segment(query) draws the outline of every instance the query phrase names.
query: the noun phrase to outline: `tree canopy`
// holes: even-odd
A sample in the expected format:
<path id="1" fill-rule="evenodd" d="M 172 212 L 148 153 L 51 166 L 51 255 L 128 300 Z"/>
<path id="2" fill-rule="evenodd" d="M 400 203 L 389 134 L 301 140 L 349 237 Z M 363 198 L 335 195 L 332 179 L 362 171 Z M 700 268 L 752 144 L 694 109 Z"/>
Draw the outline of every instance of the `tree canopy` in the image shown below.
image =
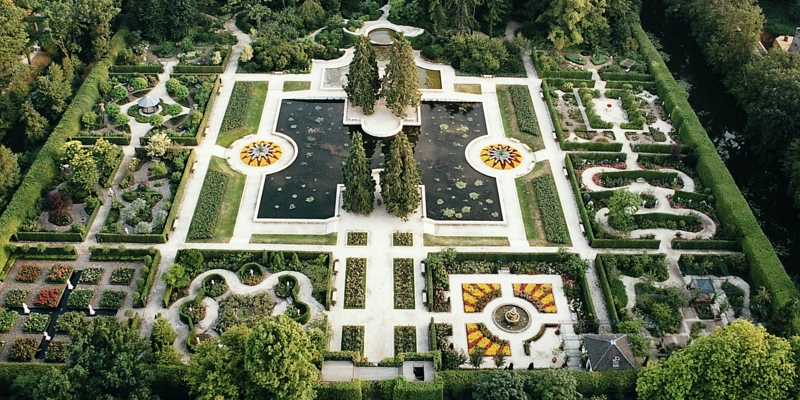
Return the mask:
<path id="1" fill-rule="evenodd" d="M 362 35 L 358 37 L 355 48 L 353 60 L 350 64 L 347 76 L 347 83 L 344 88 L 347 94 L 349 102 L 354 106 L 362 108 L 364 114 L 369 115 L 374 112 L 374 105 L 378 98 L 378 93 L 380 89 L 380 80 L 375 51 L 370 42 L 367 36 Z"/>
<path id="2" fill-rule="evenodd" d="M 388 212 L 404 220 L 418 208 L 421 202 L 421 197 L 418 187 L 421 182 L 413 153 L 413 148 L 404 132 L 399 132 L 391 143 L 389 153 L 386 159 L 386 168 L 380 174 L 381 195 L 386 206 Z"/>
<path id="3" fill-rule="evenodd" d="M 396 34 L 390 55 L 390 62 L 386 69 L 386 73 L 382 83 L 381 95 L 385 98 L 387 107 L 397 116 L 402 118 L 406 115 L 405 111 L 407 107 L 418 107 L 421 98 L 421 94 L 419 90 L 419 81 L 418 74 L 411 46 L 409 42 L 400 33 Z"/>
<path id="4" fill-rule="evenodd" d="M 372 171 L 365 153 L 360 132 L 353 132 L 351 141 L 350 152 L 342 168 L 343 180 L 346 188 L 342 197 L 342 207 L 346 211 L 358 214 L 370 214 L 374 208 L 374 195 L 376 183 L 372 176 Z"/>
<path id="5" fill-rule="evenodd" d="M 725 327 L 717 329 L 712 335 L 701 337 L 684 350 L 673 355 L 665 361 L 648 365 L 639 376 L 637 383 L 637 392 L 641 400 L 714 398 L 739 399 L 781 399 L 787 397 L 796 375 L 790 343 L 784 339 L 770 335 L 763 327 L 757 327 L 744 320 L 737 320 Z"/>

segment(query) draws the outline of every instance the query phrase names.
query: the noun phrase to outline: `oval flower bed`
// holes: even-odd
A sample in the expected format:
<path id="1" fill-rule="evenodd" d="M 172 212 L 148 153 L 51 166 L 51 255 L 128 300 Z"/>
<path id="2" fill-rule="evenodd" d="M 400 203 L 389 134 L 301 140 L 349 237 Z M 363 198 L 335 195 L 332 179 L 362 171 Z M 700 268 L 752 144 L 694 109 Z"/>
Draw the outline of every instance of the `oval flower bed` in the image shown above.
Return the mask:
<path id="1" fill-rule="evenodd" d="M 462 284 L 462 288 L 464 311 L 468 313 L 472 313 L 481 312 L 489 302 L 503 295 L 499 284 L 474 283 L 468 284 L 464 284 Z"/>
<path id="2" fill-rule="evenodd" d="M 514 296 L 520 298 L 524 299 L 531 303 L 540 313 L 557 313 L 557 308 L 555 303 L 552 285 L 548 283 L 543 284 L 525 283 L 520 284 L 513 284 L 513 288 Z"/>
<path id="3" fill-rule="evenodd" d="M 511 355 L 510 345 L 508 340 L 501 339 L 490 332 L 486 326 L 482 323 L 468 323 L 466 325 L 468 345 L 468 352 L 471 353 L 474 347 L 479 346 L 485 350 L 484 356 L 494 356 L 501 352 L 507 356 Z"/>

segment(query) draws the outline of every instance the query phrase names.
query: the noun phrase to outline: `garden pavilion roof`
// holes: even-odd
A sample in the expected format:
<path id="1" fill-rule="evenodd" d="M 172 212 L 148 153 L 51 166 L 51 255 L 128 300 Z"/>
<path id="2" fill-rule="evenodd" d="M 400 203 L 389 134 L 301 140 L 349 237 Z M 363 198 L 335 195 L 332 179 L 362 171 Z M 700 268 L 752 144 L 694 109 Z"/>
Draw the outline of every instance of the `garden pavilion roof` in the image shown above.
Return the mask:
<path id="1" fill-rule="evenodd" d="M 159 99 L 149 96 L 143 96 L 145 97 L 140 98 L 137 103 L 139 107 L 144 108 L 155 107 L 159 105 Z"/>

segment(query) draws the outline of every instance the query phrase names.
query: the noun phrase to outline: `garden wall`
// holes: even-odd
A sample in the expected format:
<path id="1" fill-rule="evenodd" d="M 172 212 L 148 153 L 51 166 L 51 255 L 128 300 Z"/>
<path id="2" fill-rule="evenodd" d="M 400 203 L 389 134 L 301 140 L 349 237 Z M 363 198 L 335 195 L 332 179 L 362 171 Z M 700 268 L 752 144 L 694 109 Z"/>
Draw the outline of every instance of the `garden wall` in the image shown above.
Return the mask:
<path id="1" fill-rule="evenodd" d="M 703 183 L 709 186 L 717 198 L 715 206 L 719 218 L 722 223 L 737 226 L 742 234 L 742 251 L 747 257 L 750 266 L 750 276 L 755 287 L 764 286 L 771 295 L 773 310 L 777 310 L 792 298 L 798 296 L 798 291 L 775 253 L 773 246 L 760 227 L 748 204 L 687 100 L 687 94 L 676 82 L 663 60 L 639 24 L 633 22 L 632 30 L 658 86 L 658 94 L 664 101 L 664 105 L 683 141 L 694 149 L 698 156 L 696 170 Z M 795 318 L 795 329 L 800 329 L 800 318 Z"/>

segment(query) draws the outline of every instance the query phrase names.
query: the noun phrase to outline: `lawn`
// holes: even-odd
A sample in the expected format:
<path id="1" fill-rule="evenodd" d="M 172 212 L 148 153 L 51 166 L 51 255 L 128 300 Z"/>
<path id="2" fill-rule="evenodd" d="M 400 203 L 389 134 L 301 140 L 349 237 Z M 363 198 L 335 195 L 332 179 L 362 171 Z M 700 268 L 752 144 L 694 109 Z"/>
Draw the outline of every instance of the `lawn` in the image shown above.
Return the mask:
<path id="1" fill-rule="evenodd" d="M 310 90 L 311 86 L 311 81 L 284 81 L 283 91 L 285 92 L 302 91 L 306 90 Z"/>
<path id="2" fill-rule="evenodd" d="M 223 199 L 219 210 L 219 214 L 213 235 L 210 239 L 194 240 L 191 242 L 228 243 L 233 234 L 243 191 L 246 180 L 246 176 L 231 169 L 226 160 L 222 158 L 214 156 L 211 160 L 209 166 L 209 170 L 215 170 L 228 176 L 228 181 L 225 187 Z"/>
<path id="3" fill-rule="evenodd" d="M 511 246 L 507 237 L 491 236 L 439 236 L 425 233 L 423 237 L 424 246 Z"/>
<path id="4" fill-rule="evenodd" d="M 478 95 L 482 94 L 481 84 L 454 84 L 454 88 L 455 92 L 465 93 L 472 94 L 478 94 Z"/>
<path id="5" fill-rule="evenodd" d="M 219 133 L 216 144 L 223 147 L 228 147 L 237 140 L 248 135 L 257 134 L 268 90 L 268 82 L 253 82 L 253 89 L 251 93 L 251 97 L 249 101 L 244 126 Z"/>
<path id="6" fill-rule="evenodd" d="M 251 244 L 286 244 L 309 245 L 336 245 L 338 234 L 336 233 L 332 233 L 324 235 L 304 234 L 252 234 L 250 241 Z"/>
<path id="7" fill-rule="evenodd" d="M 515 138 L 529 146 L 534 151 L 544 149 L 544 143 L 541 136 L 534 136 L 520 131 L 517 121 L 516 113 L 512 102 L 511 95 L 508 89 L 508 85 L 497 85 L 497 91 L 496 93 L 503 121 L 505 136 Z"/>
<path id="8" fill-rule="evenodd" d="M 533 188 L 533 179 L 539 176 L 546 175 L 552 175 L 551 169 L 548 161 L 543 161 L 536 164 L 535 168 L 528 174 L 519 178 L 515 179 L 515 183 L 527 239 L 531 246 L 551 246 L 555 245 L 559 246 L 562 244 L 555 244 L 547 241 L 545 237 L 544 226 L 541 217 L 538 200 L 536 193 Z M 567 242 L 566 246 L 572 245 Z M 559 209 L 561 208 L 559 203 Z"/>

